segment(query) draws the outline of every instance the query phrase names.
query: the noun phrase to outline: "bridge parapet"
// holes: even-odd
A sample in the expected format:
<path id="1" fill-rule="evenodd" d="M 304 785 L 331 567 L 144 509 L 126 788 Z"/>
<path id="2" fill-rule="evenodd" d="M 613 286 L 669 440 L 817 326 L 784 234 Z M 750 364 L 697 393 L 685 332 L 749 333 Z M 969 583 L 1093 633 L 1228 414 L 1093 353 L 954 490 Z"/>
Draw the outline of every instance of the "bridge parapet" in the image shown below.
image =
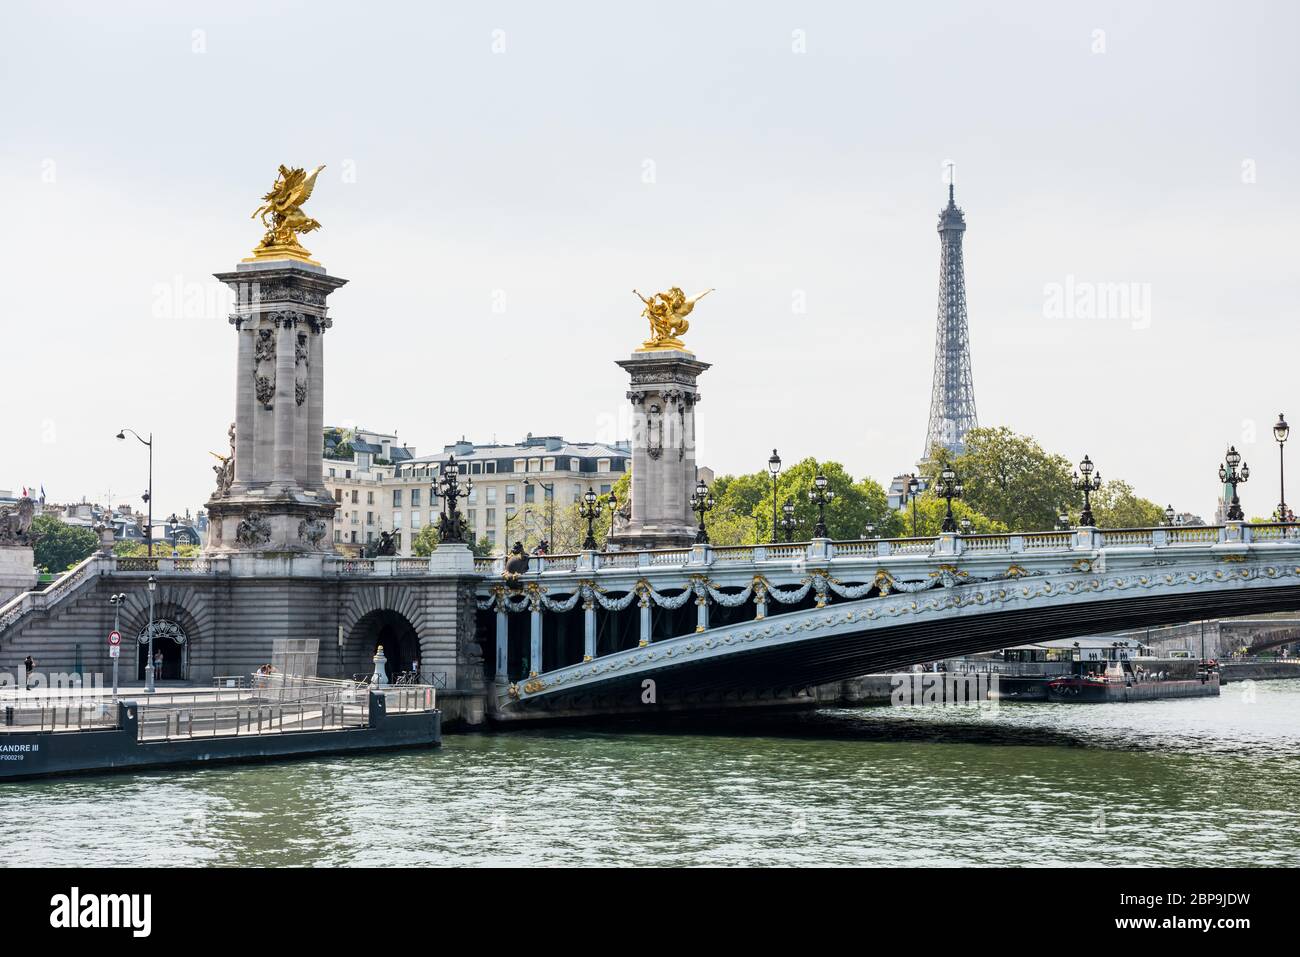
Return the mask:
<path id="1" fill-rule="evenodd" d="M 1006 563 L 1025 561 L 1027 570 L 1042 561 L 1057 564 L 1063 555 L 1104 568 L 1106 560 L 1157 552 L 1176 554 L 1274 544 L 1300 543 L 1300 525 L 1231 523 L 1220 526 L 1172 527 L 1121 529 L 1080 528 L 1062 531 L 967 535 L 947 533 L 931 537 L 842 541 L 814 540 L 809 542 L 738 546 L 697 545 L 689 549 L 572 553 L 530 557 L 528 571 L 519 576 L 505 574 L 505 557 L 475 559 L 475 570 L 486 578 L 480 585 L 480 593 L 502 579 L 521 584 L 535 582 L 546 587 L 574 586 L 583 579 L 616 581 L 644 578 L 652 583 L 704 572 L 739 582 L 756 574 L 798 577 L 819 566 L 841 575 L 859 571 L 872 574 L 887 562 L 891 567 L 929 573 L 960 558 L 964 566 L 1008 567 Z"/>

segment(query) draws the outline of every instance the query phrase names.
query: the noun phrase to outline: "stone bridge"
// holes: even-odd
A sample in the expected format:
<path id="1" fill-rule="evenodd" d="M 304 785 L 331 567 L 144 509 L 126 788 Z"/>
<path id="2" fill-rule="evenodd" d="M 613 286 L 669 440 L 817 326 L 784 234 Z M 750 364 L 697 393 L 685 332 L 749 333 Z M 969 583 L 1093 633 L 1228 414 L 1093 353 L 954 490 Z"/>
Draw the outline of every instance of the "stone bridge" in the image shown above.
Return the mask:
<path id="1" fill-rule="evenodd" d="M 1210 618 L 1293 610 L 1300 606 L 1300 526 L 1228 524 L 1224 526 L 940 536 L 928 538 L 583 553 L 533 558 L 525 575 L 506 576 L 501 559 L 452 564 L 435 558 L 346 559 L 328 555 L 224 556 L 191 559 L 91 557 L 43 590 L 24 593 L 0 607 L 0 667 L 13 672 L 30 653 L 41 671 L 108 673 L 111 666 L 105 637 L 115 621 L 109 595 L 126 594 L 120 613 L 126 679 L 142 674 L 141 653 L 132 646 L 149 621 L 149 579 L 165 658 L 164 677 L 204 682 L 215 676 L 246 673 L 269 660 L 275 638 L 319 638 L 319 672 L 326 677 L 368 673 L 375 645 L 383 644 L 394 671 L 418 666 L 448 688 L 442 699 L 451 710 L 460 695 L 470 718 L 488 710 L 503 719 L 628 712 L 803 701 L 821 684 L 1043 638 L 1105 633 Z"/>

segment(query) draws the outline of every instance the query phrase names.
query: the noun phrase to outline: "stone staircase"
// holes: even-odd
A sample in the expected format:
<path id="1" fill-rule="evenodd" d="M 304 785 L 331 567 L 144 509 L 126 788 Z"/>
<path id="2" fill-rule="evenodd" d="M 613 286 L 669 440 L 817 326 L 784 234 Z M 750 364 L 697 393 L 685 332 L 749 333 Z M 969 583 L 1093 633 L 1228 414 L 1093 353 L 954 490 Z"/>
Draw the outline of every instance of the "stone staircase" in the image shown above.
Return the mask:
<path id="1" fill-rule="evenodd" d="M 94 644 L 106 640 L 106 622 L 111 625 L 111 609 L 99 599 L 97 585 L 102 575 L 113 568 L 113 558 L 95 554 L 70 569 L 43 590 L 22 593 L 0 607 L 0 669 L 11 672 L 21 668 L 23 659 L 30 654 L 37 660 L 39 669 L 72 671 L 77 662 L 79 645 L 83 662 Z M 41 625 L 39 636 L 31 633 L 36 624 Z"/>

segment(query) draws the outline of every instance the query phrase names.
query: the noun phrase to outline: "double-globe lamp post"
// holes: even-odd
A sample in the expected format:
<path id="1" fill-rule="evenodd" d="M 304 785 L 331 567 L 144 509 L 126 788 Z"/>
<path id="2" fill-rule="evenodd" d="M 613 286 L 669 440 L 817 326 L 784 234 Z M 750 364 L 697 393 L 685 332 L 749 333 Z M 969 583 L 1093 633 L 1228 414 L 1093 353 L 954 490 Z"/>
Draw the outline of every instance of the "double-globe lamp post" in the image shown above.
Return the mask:
<path id="1" fill-rule="evenodd" d="M 587 531 L 582 547 L 583 551 L 595 551 L 599 549 L 594 530 L 594 522 L 601 513 L 599 497 L 590 484 L 578 505 L 579 517 L 587 521 Z M 612 516 L 617 507 L 616 498 L 612 491 L 608 495 L 608 506 Z"/>
<path id="2" fill-rule="evenodd" d="M 1090 504 L 1090 495 L 1099 489 L 1102 479 L 1099 471 L 1096 471 L 1094 478 L 1095 465 L 1086 453 L 1073 477 L 1074 488 L 1084 493 L 1084 505 L 1080 518 L 1080 525 L 1084 527 L 1093 527 L 1094 519 Z"/>
<path id="3" fill-rule="evenodd" d="M 582 551 L 595 551 L 600 547 L 595 540 L 595 522 L 601 514 L 600 496 L 595 494 L 595 490 L 588 485 L 585 493 L 582 493 L 582 501 L 577 503 L 577 514 L 579 519 L 586 519 L 586 537 L 582 542 Z M 616 509 L 619 505 L 611 491 L 609 502 L 611 520 Z"/>
<path id="4" fill-rule="evenodd" d="M 785 542 L 792 542 L 793 533 L 798 524 L 798 521 L 795 516 L 795 505 L 792 498 L 788 497 L 781 507 L 782 511 L 782 517 L 780 521 L 780 525 L 784 533 Z"/>
<path id="5" fill-rule="evenodd" d="M 1247 463 L 1242 462 L 1242 457 L 1231 444 L 1218 471 L 1220 483 L 1231 487 L 1232 495 L 1227 514 L 1227 521 L 1244 521 L 1244 513 L 1241 506 L 1238 494 L 1238 485 L 1249 480 L 1249 468 Z"/>
<path id="6" fill-rule="evenodd" d="M 152 432 L 147 440 L 134 430 L 129 428 L 123 428 L 116 435 L 117 440 L 124 440 L 128 431 L 148 448 L 148 486 L 143 498 L 147 505 L 148 512 L 147 517 L 148 526 L 145 532 L 148 557 L 153 557 L 152 520 L 152 498 L 153 440 Z"/>
<path id="7" fill-rule="evenodd" d="M 690 500 L 691 509 L 698 517 L 698 527 L 695 540 L 696 544 L 709 544 L 709 539 L 706 526 L 706 514 L 716 506 L 716 501 L 707 484 L 702 479 L 699 480 Z"/>
<path id="8" fill-rule="evenodd" d="M 835 499 L 835 491 L 829 487 L 829 482 L 823 472 L 819 469 L 814 480 L 813 487 L 809 492 L 809 499 L 818 509 L 818 519 L 813 534 L 813 538 L 827 538 L 827 527 L 825 521 L 825 507 Z"/>
<path id="9" fill-rule="evenodd" d="M 936 493 L 946 501 L 946 514 L 941 527 L 941 531 L 947 533 L 957 533 L 958 527 L 952 509 L 952 500 L 962 498 L 964 494 L 964 485 L 951 466 L 945 466 L 940 473 L 935 488 Z"/>

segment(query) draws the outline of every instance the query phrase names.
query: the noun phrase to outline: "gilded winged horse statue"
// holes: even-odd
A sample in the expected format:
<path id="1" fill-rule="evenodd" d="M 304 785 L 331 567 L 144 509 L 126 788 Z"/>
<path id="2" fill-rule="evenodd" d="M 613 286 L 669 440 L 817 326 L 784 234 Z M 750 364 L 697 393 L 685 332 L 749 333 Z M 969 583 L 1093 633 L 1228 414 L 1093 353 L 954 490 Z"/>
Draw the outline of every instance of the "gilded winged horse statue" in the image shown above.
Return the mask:
<path id="1" fill-rule="evenodd" d="M 685 346 L 680 337 L 689 329 L 690 324 L 686 317 L 691 313 L 696 303 L 714 289 L 709 289 L 688 299 L 680 287 L 671 287 L 669 291 L 656 293 L 647 299 L 634 289 L 633 291 L 645 306 L 641 314 L 650 321 L 651 336 L 638 351 L 685 350 Z"/>
<path id="2" fill-rule="evenodd" d="M 290 168 L 280 164 L 278 176 L 272 189 L 263 198 L 263 204 L 253 212 L 252 218 L 260 218 L 267 231 L 254 252 L 254 259 L 272 259 L 291 258 L 311 262 L 309 253 L 297 240 L 298 235 L 320 229 L 320 223 L 302 212 L 301 206 L 311 197 L 317 177 L 324 165 L 318 166 L 309 173 L 302 168 Z"/>

